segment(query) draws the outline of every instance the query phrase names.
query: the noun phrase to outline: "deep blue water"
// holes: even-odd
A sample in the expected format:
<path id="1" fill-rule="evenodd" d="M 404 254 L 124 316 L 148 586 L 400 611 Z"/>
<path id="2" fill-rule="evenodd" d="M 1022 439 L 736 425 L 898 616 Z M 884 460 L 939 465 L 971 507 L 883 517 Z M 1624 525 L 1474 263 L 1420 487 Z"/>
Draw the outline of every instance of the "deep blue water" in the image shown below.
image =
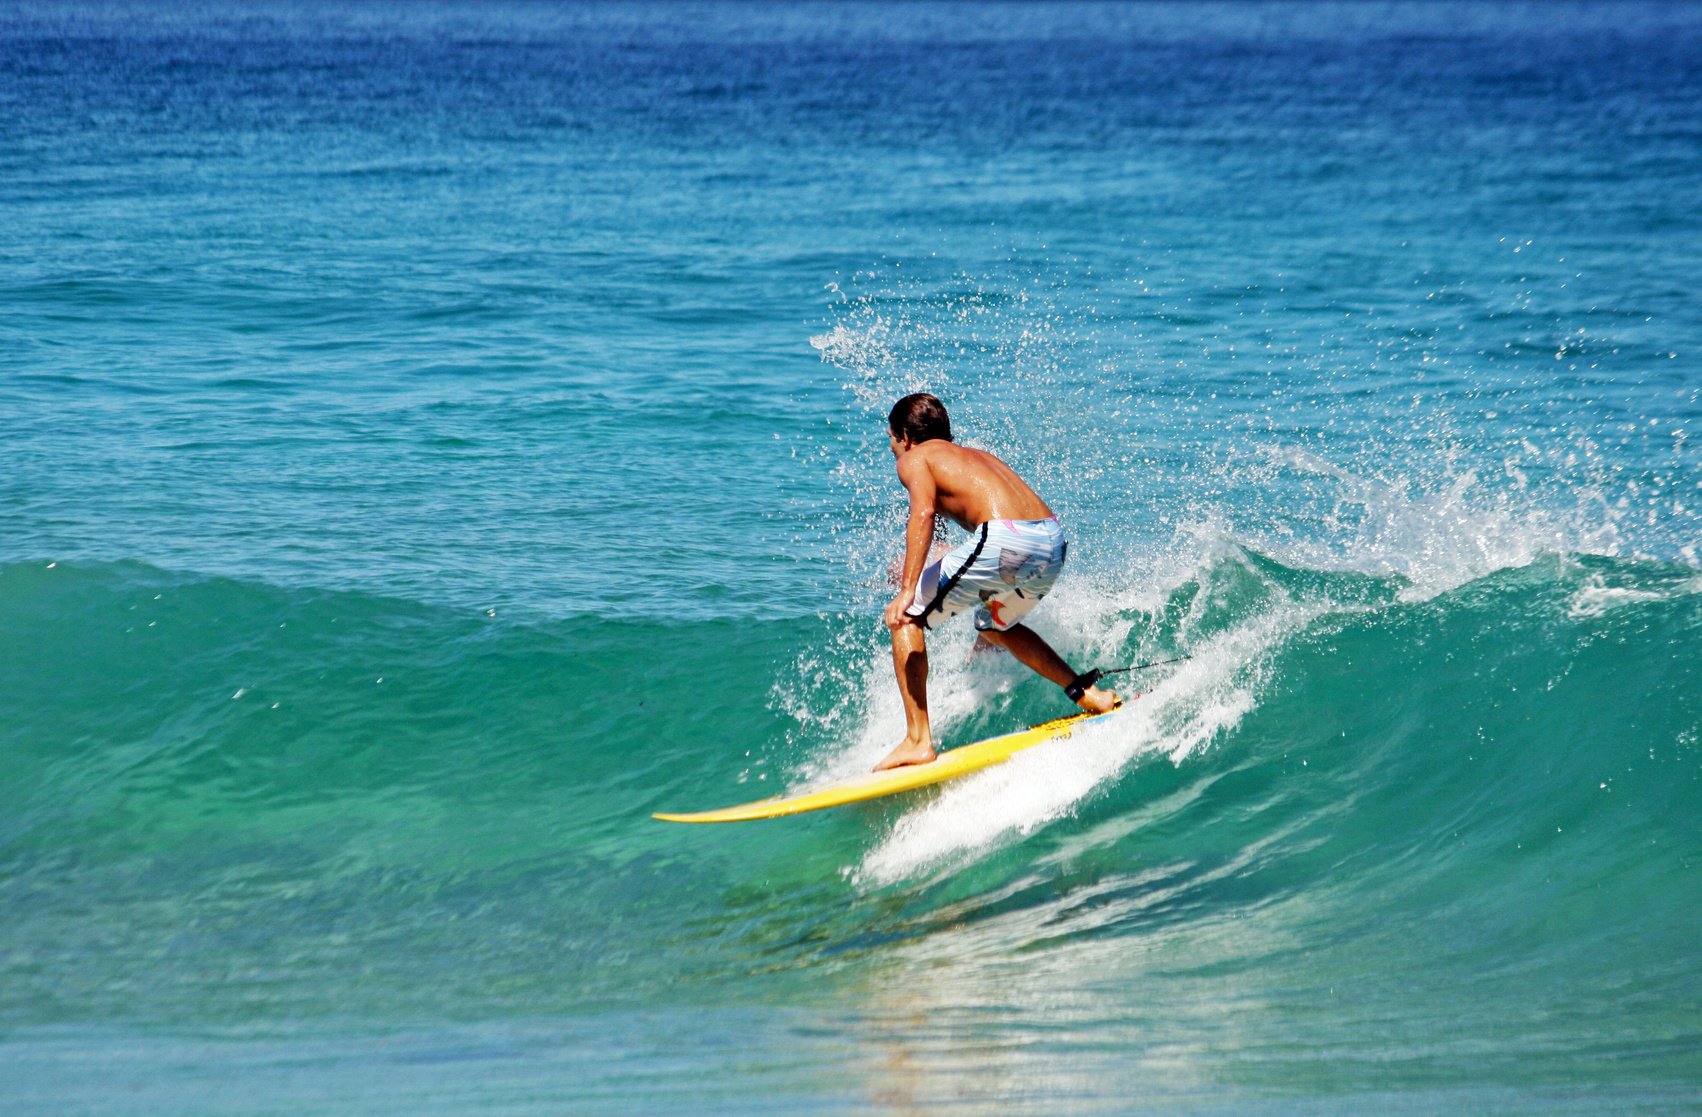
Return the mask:
<path id="1" fill-rule="evenodd" d="M 1691 1112 L 1702 1092 L 1702 969 L 1696 958 L 1702 714 L 1702 370 L 1702 8 L 1688 4 L 260 4 L 243 7 L 23 3 L 0 10 L 0 939 L 0 1071 L 19 1113 L 1104 1112 Z M 1105 730 L 927 795 L 763 826 L 676 829 L 649 811 L 723 805 L 871 764 L 901 726 L 878 614 L 903 512 L 882 429 L 892 399 L 922 388 L 945 398 L 961 435 L 1017 465 L 1071 526 L 1071 570 L 1033 622 L 1076 663 L 1193 655 Z M 949 744 L 1057 715 L 1061 699 L 950 629 L 933 642 L 935 721 Z"/>

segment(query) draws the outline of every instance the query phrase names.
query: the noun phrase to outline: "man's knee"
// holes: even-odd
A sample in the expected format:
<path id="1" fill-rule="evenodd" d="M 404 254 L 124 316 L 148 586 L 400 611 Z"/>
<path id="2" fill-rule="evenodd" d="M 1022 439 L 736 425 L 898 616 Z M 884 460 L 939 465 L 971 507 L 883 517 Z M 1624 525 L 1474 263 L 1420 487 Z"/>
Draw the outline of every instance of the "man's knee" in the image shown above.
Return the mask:
<path id="1" fill-rule="evenodd" d="M 911 620 L 889 625 L 889 630 L 894 643 L 904 646 L 915 645 L 919 646 L 925 643 L 925 627 L 919 622 Z"/>

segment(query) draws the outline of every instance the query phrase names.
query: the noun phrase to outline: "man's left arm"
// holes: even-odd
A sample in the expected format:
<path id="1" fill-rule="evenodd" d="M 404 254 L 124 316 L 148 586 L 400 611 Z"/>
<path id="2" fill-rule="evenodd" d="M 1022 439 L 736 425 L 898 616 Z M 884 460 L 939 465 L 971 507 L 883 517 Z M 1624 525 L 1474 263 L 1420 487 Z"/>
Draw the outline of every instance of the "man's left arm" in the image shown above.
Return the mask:
<path id="1" fill-rule="evenodd" d="M 898 593 L 885 611 L 885 621 L 890 628 L 916 621 L 906 611 L 914 604 L 916 587 L 922 573 L 935 533 L 937 492 L 932 473 L 920 454 L 912 450 L 898 465 L 899 477 L 909 493 L 909 511 L 905 532 L 905 558 Z"/>

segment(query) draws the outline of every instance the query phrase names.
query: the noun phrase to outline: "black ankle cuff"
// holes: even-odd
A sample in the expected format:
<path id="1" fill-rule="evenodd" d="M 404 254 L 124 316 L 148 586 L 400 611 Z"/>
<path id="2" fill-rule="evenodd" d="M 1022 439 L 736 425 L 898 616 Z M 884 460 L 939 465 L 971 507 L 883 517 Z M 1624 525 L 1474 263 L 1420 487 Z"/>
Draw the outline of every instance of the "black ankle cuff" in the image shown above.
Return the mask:
<path id="1" fill-rule="evenodd" d="M 1068 684 L 1063 687 L 1066 694 L 1072 701 L 1080 702 L 1089 688 L 1095 685 L 1101 677 L 1101 672 L 1095 669 L 1078 675 Z"/>

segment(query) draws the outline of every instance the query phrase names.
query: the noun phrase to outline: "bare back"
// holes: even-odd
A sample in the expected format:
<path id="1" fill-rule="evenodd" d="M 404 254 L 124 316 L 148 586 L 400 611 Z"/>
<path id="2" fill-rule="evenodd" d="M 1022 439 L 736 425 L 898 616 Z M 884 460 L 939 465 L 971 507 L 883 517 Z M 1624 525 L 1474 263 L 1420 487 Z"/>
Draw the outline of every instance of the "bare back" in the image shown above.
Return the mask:
<path id="1" fill-rule="evenodd" d="M 1007 465 L 991 453 L 936 439 L 915 446 L 910 452 L 920 456 L 933 480 L 937 509 L 968 530 L 995 519 L 1036 520 L 1051 517 L 1053 513 L 1040 496 Z"/>

